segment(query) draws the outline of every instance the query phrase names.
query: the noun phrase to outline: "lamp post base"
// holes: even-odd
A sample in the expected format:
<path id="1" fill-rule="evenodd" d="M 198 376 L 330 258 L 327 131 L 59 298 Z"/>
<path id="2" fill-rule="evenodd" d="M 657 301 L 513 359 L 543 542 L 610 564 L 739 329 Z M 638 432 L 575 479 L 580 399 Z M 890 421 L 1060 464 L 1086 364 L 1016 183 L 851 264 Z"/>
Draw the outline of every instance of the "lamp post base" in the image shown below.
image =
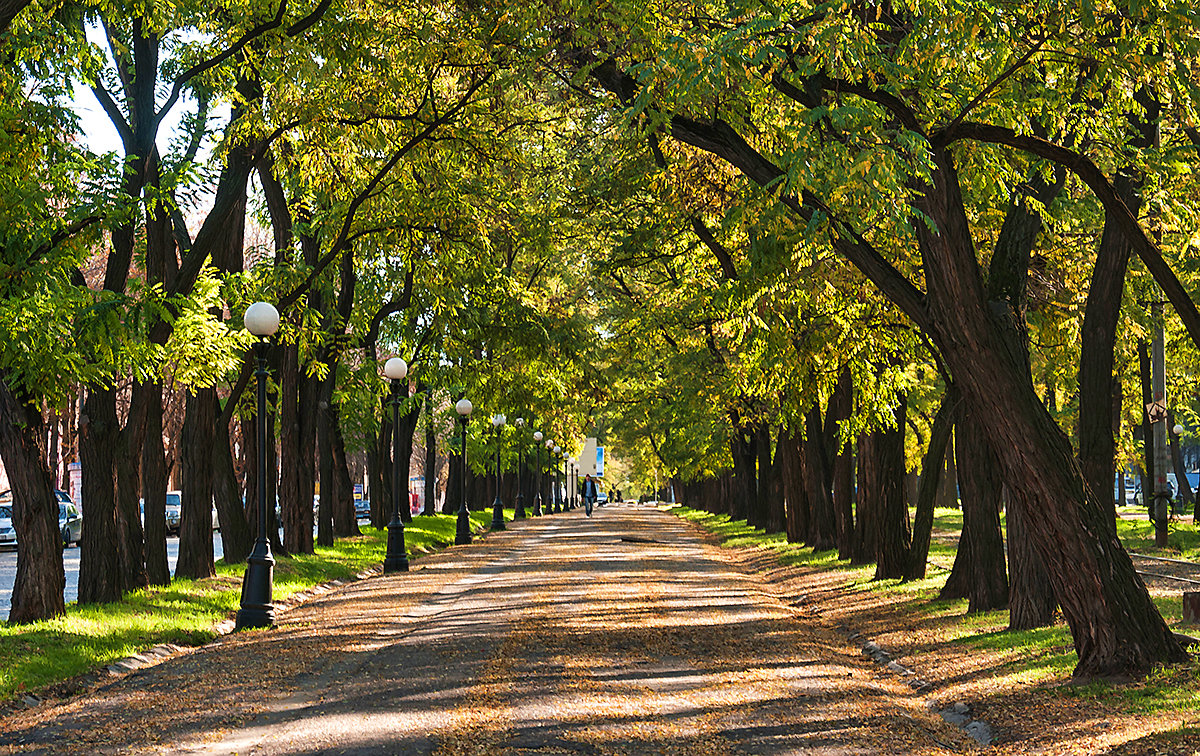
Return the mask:
<path id="1" fill-rule="evenodd" d="M 458 509 L 457 517 L 455 545 L 465 545 L 471 543 L 472 539 L 470 525 L 469 516 L 465 507 Z"/>
<path id="2" fill-rule="evenodd" d="M 272 601 L 274 560 L 270 552 L 269 544 L 263 539 L 256 543 L 252 554 L 247 559 L 248 566 L 244 575 L 240 608 L 236 616 L 235 630 L 258 628 L 269 628 L 275 625 L 274 607 Z"/>
<path id="3" fill-rule="evenodd" d="M 523 494 L 518 493 L 515 504 L 514 519 L 522 519 L 526 518 L 526 514 L 523 501 Z"/>
<path id="4" fill-rule="evenodd" d="M 386 555 L 383 564 L 384 573 L 404 572 L 409 570 L 409 561 L 407 557 L 404 528 L 403 522 L 398 518 L 394 517 L 387 525 L 388 535 Z"/>
<path id="5" fill-rule="evenodd" d="M 495 531 L 501 531 L 505 530 L 505 524 L 503 514 L 503 506 L 502 501 L 498 495 L 493 504 L 493 516 L 490 525 L 490 530 Z"/>
<path id="6" fill-rule="evenodd" d="M 535 517 L 539 517 L 543 514 L 542 507 L 542 500 L 539 492 L 535 497 L 533 505 L 532 516 Z"/>

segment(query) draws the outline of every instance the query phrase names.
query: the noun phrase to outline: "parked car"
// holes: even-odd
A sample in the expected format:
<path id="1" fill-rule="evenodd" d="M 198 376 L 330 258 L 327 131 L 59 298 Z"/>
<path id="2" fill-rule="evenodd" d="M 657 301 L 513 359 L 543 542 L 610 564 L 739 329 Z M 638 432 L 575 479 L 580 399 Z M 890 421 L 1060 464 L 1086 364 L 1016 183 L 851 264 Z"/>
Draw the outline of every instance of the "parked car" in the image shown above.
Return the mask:
<path id="1" fill-rule="evenodd" d="M 166 495 L 166 525 L 168 535 L 178 535 L 180 526 L 181 510 L 181 491 L 168 491 Z"/>
<path id="2" fill-rule="evenodd" d="M 56 491 L 59 514 L 58 520 L 59 530 L 62 536 L 64 548 L 68 547 L 73 543 L 78 546 L 81 542 L 83 519 L 81 514 L 67 493 L 60 491 Z"/>
<path id="3" fill-rule="evenodd" d="M 366 519 L 370 518 L 371 512 L 371 505 L 369 500 L 363 499 L 356 499 L 354 503 L 356 518 L 359 519 Z"/>
<path id="4" fill-rule="evenodd" d="M 64 547 L 79 543 L 82 535 L 82 516 L 67 493 L 56 489 L 55 496 L 58 502 L 58 527 L 63 540 Z M 0 493 L 0 546 L 17 546 L 17 537 L 12 521 L 12 494 L 10 489 Z"/>

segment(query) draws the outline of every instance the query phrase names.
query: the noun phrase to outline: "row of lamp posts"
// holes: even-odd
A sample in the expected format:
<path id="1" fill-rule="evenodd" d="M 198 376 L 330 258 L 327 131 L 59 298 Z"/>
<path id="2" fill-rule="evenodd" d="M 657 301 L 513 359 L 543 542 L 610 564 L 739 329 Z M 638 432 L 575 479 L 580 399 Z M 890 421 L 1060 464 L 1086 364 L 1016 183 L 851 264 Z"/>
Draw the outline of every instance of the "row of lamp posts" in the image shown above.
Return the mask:
<path id="1" fill-rule="evenodd" d="M 236 629 L 273 627 L 274 623 L 273 590 L 273 559 L 267 534 L 267 448 L 266 427 L 267 351 L 271 338 L 278 329 L 280 318 L 277 309 L 268 302 L 255 302 L 244 313 L 245 327 L 256 339 L 254 345 L 257 387 L 257 537 L 244 575 L 240 608 L 236 620 Z M 578 474 L 577 462 L 540 431 L 534 431 L 537 477 L 532 512 L 534 516 L 565 511 L 576 507 L 575 486 Z M 400 453 L 400 434 L 393 432 L 392 497 L 392 516 L 387 526 L 388 533 L 384 572 L 408 571 L 404 527 L 400 512 L 400 466 L 394 463 Z M 466 448 L 467 426 L 474 406 L 464 396 L 454 405 L 460 424 L 460 476 L 461 492 L 456 525 L 456 545 L 471 543 L 471 535 L 466 486 Z M 402 384 L 408 373 L 408 366 L 403 359 L 394 356 L 385 362 L 383 373 L 390 382 L 393 429 L 397 428 Z M 491 419 L 496 435 L 496 495 L 493 505 L 492 530 L 504 530 L 503 507 L 500 492 L 500 432 L 507 420 L 502 413 Z M 515 518 L 522 519 L 525 514 L 520 478 L 524 460 L 524 449 L 519 448 Z M 545 507 L 541 495 L 543 470 L 555 472 L 555 484 L 551 488 L 551 502 Z M 546 466 L 541 461 L 542 441 L 547 451 Z M 513 424 L 519 429 L 524 426 L 524 420 L 518 417 Z M 558 483 L 561 462 L 561 488 Z"/>

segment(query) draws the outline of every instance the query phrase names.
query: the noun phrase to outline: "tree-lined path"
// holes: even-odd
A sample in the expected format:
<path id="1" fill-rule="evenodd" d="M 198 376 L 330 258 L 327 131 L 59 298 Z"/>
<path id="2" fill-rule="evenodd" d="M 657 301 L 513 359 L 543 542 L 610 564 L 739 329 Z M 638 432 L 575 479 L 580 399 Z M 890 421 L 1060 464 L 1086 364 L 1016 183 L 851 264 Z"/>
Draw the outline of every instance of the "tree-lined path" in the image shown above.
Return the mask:
<path id="1" fill-rule="evenodd" d="M 607 506 L 588 519 L 579 512 L 518 522 L 506 532 L 415 561 L 413 572 L 355 582 L 282 614 L 277 630 L 235 634 L 70 700 L 38 707 L 0 721 L 0 751 L 5 753 L 154 751 L 195 754 L 472 753 L 780 754 L 785 753 L 938 753 L 959 736 L 929 718 L 916 695 L 879 671 L 836 634 L 795 612 L 756 577 L 745 574 L 687 524 L 650 507 Z"/>

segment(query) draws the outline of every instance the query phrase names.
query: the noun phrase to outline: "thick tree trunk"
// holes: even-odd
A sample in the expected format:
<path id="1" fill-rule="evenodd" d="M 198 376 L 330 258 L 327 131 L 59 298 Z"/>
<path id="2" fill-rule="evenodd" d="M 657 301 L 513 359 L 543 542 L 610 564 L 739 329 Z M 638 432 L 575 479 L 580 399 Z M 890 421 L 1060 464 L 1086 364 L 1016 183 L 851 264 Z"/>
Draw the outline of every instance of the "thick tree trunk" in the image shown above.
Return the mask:
<path id="1" fill-rule="evenodd" d="M 138 382 L 133 389 L 126 425 L 119 435 L 118 446 L 114 461 L 116 480 L 117 526 L 119 548 L 118 552 L 124 592 L 131 591 L 149 584 L 144 558 L 144 543 L 142 514 L 139 510 L 141 449 L 145 442 L 147 403 L 153 400 L 153 388 Z"/>
<path id="2" fill-rule="evenodd" d="M 27 623 L 63 615 L 65 611 L 63 594 L 65 583 L 62 555 L 63 542 L 58 529 L 58 505 L 45 450 L 46 427 L 40 409 L 27 399 L 23 401 L 11 392 L 5 380 L 6 376 L 0 375 L 0 452 L 12 492 L 12 521 L 17 537 L 16 573 L 13 585 L 8 620 L 15 623 Z"/>
<path id="3" fill-rule="evenodd" d="M 146 384 L 147 398 L 146 425 L 145 439 L 141 450 L 142 460 L 141 488 L 143 501 L 144 549 L 144 561 L 148 582 L 153 585 L 168 585 L 171 578 L 168 562 L 166 544 L 167 531 L 165 519 L 165 509 L 167 485 L 167 474 L 165 454 L 163 444 L 163 412 L 161 383 Z"/>
<path id="4" fill-rule="evenodd" d="M 378 500 L 372 500 L 371 517 L 372 525 L 382 530 L 390 520 L 393 507 L 392 479 L 393 433 L 392 413 L 390 403 L 385 403 L 384 415 L 381 420 L 380 431 L 376 437 L 376 464 L 378 476 Z"/>
<path id="5" fill-rule="evenodd" d="M 198 579 L 215 576 L 212 521 L 213 477 L 213 461 L 217 404 L 215 389 L 205 388 L 188 395 L 182 434 L 182 480 L 179 555 L 174 576 Z"/>
<path id="6" fill-rule="evenodd" d="M 756 443 L 757 459 L 757 487 L 754 508 L 754 514 L 755 526 L 770 532 L 771 519 L 772 449 L 770 427 L 764 424 L 758 426 Z"/>
<path id="7" fill-rule="evenodd" d="M 1005 343 L 1000 322 L 1012 315 L 990 310 L 983 295 L 976 258 L 953 164 L 947 152 L 935 152 L 934 185 L 923 187 L 917 207 L 936 223 L 937 233 L 926 222 L 914 226 L 922 247 L 931 333 L 972 414 L 1000 457 L 1006 480 L 1025 487 L 1025 497 L 1015 496 L 1014 504 L 1022 508 L 1072 634 L 1079 659 L 1077 676 L 1142 674 L 1155 664 L 1186 659 L 1186 654 L 1166 626 L 1118 540 L 1105 493 L 1102 497 L 1089 492 L 1068 439 L 1036 397 L 1022 355 L 1014 354 Z"/>
<path id="8" fill-rule="evenodd" d="M 735 422 L 732 437 L 732 453 L 734 464 L 735 480 L 737 487 L 729 502 L 729 516 L 735 520 L 749 520 L 753 517 L 757 492 L 757 484 L 755 472 L 757 454 L 756 437 L 752 430 L 738 427 Z M 655 496 L 662 496 L 657 491 Z"/>
<path id="9" fill-rule="evenodd" d="M 936 507 L 955 509 L 959 508 L 958 477 L 955 459 L 956 459 L 955 439 L 953 431 L 948 441 L 945 457 L 945 465 L 938 490 Z"/>
<path id="10" fill-rule="evenodd" d="M 773 533 L 785 532 L 786 516 L 784 500 L 784 488 L 782 471 L 785 451 L 784 431 L 781 427 L 776 437 L 774 458 L 770 467 L 770 473 L 767 486 L 769 496 L 767 533 Z"/>
<path id="11" fill-rule="evenodd" d="M 81 546 L 78 600 L 81 604 L 114 602 L 122 597 L 122 585 L 118 548 L 114 468 L 114 456 L 119 432 L 114 389 L 93 386 L 88 388 L 80 424 L 80 454 L 82 478 L 83 533 Z"/>
<path id="12" fill-rule="evenodd" d="M 946 449 L 949 443 L 958 401 L 957 393 L 952 386 L 947 389 L 932 424 L 929 444 L 922 465 L 916 500 L 916 510 L 908 562 L 905 574 L 906 580 L 918 580 L 925 577 L 934 515 L 934 506 L 944 464 Z"/>
<path id="13" fill-rule="evenodd" d="M 298 346 L 284 343 L 277 351 L 280 357 L 279 386 L 280 467 L 279 500 L 284 536 L 284 545 L 289 553 L 310 554 L 314 552 L 313 535 L 313 501 L 316 472 L 314 466 L 316 427 L 316 379 L 306 376 L 299 363 Z"/>
<path id="14" fill-rule="evenodd" d="M 957 443 L 959 481 L 962 495 L 963 529 L 959 546 L 966 558 L 955 561 L 955 570 L 947 582 L 942 598 L 952 598 L 951 590 L 961 590 L 969 602 L 968 613 L 1002 608 L 1008 605 L 1008 584 L 999 514 L 1002 485 L 995 456 L 979 425 L 968 411 L 959 412 Z"/>
<path id="15" fill-rule="evenodd" d="M 808 504 L 803 473 L 802 447 L 803 439 L 790 428 L 782 428 L 780 434 L 780 476 L 782 485 L 785 511 L 785 531 L 788 543 L 802 543 L 808 529 Z"/>
<path id="16" fill-rule="evenodd" d="M 879 510 L 878 483 L 876 479 L 876 460 L 879 431 L 872 431 L 859 435 L 857 443 L 857 466 L 855 502 L 855 538 L 852 553 L 852 564 L 868 564 L 874 562 L 879 548 L 878 530 Z"/>
<path id="17" fill-rule="evenodd" d="M 317 545 L 330 546 L 334 545 L 333 514 L 333 500 L 336 494 L 334 479 L 334 460 L 332 448 L 332 428 L 336 420 L 336 413 L 333 404 L 333 395 L 336 367 L 336 362 L 329 364 L 329 371 L 325 379 L 321 381 L 318 395 L 317 414 L 317 467 L 320 493 L 316 515 Z"/>
<path id="18" fill-rule="evenodd" d="M 1038 504 L 1028 501 L 1022 506 L 1014 505 L 1014 497 L 1024 495 L 1010 487 L 1006 514 L 1008 555 L 1010 572 L 1009 630 L 1025 630 L 1052 625 L 1057 604 L 1043 560 L 1034 547 L 1034 538 L 1028 533 L 1025 512 Z"/>
<path id="19" fill-rule="evenodd" d="M 806 414 L 806 424 L 804 442 L 804 464 L 805 488 L 810 508 L 809 530 L 805 541 L 816 551 L 826 551 L 836 548 L 838 544 L 831 483 L 829 477 L 830 465 L 826 455 L 826 447 L 819 405 L 814 404 Z"/>
<path id="20" fill-rule="evenodd" d="M 839 436 L 839 424 L 850 417 L 853 409 L 854 388 L 853 377 L 850 365 L 845 365 L 829 401 L 825 423 L 826 453 L 829 460 L 836 534 L 839 559 L 851 559 L 854 540 L 853 505 L 853 459 L 850 443 L 843 444 Z"/>
<path id="21" fill-rule="evenodd" d="M 335 494 L 333 501 L 334 532 L 337 537 L 347 537 L 360 535 L 354 508 L 353 491 L 340 423 L 340 412 L 335 405 L 332 425 L 330 429 L 330 437 L 333 460 L 333 478 L 335 485 Z M 408 506 L 406 501 L 401 506 L 402 511 Z"/>
<path id="22" fill-rule="evenodd" d="M 904 490 L 905 458 L 906 396 L 900 395 L 895 410 L 895 426 L 879 432 L 875 446 L 874 475 L 878 499 L 876 580 L 882 579 L 903 578 L 908 559 L 908 551 L 911 539 L 907 505 Z"/>

